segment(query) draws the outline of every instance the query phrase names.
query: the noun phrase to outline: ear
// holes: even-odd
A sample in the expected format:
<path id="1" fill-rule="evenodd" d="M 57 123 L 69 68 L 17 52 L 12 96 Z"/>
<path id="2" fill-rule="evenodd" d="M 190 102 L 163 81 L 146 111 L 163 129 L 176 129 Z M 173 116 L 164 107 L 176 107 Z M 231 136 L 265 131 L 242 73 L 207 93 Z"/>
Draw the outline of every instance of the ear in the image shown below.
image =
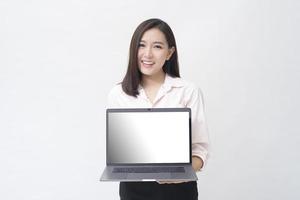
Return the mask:
<path id="1" fill-rule="evenodd" d="M 166 60 L 169 60 L 174 52 L 175 52 L 175 47 L 174 46 L 170 48 L 169 47 L 169 52 Z"/>

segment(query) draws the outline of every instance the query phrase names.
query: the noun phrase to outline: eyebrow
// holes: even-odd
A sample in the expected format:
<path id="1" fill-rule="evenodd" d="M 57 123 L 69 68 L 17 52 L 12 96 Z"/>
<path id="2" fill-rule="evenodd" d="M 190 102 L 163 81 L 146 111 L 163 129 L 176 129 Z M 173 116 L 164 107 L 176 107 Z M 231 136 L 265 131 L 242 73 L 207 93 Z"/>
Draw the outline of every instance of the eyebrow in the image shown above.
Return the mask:
<path id="1" fill-rule="evenodd" d="M 152 43 L 154 44 L 158 44 L 165 45 L 165 43 L 159 41 L 155 41 L 155 42 Z M 146 41 L 142 40 L 140 42 L 146 43 Z"/>

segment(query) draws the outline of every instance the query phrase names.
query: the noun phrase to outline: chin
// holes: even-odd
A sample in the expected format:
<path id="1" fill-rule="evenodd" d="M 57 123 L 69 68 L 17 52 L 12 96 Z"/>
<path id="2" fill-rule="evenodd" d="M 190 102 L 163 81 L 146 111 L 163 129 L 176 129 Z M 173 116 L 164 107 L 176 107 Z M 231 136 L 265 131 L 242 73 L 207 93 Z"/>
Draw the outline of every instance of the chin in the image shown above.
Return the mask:
<path id="1" fill-rule="evenodd" d="M 153 73 L 154 72 L 150 69 L 140 68 L 140 72 L 144 75 L 152 75 Z"/>
<path id="2" fill-rule="evenodd" d="M 140 71 L 142 74 L 143 75 L 150 76 L 154 76 L 160 73 L 160 70 L 150 69 L 149 68 L 145 69 L 141 68 Z"/>
<path id="3" fill-rule="evenodd" d="M 153 73 L 149 72 L 141 71 L 142 75 L 149 76 L 155 75 Z"/>

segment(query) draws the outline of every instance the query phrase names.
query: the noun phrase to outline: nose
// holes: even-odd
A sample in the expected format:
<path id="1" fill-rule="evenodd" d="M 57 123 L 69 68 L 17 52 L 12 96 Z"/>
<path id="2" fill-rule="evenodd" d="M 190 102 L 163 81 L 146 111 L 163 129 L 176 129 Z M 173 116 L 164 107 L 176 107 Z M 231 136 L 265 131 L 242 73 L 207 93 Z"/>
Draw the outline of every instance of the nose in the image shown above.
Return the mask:
<path id="1" fill-rule="evenodd" d="M 153 54 L 152 55 L 152 50 L 149 46 L 148 48 L 145 48 L 144 55 L 145 57 L 150 58 L 151 58 Z"/>

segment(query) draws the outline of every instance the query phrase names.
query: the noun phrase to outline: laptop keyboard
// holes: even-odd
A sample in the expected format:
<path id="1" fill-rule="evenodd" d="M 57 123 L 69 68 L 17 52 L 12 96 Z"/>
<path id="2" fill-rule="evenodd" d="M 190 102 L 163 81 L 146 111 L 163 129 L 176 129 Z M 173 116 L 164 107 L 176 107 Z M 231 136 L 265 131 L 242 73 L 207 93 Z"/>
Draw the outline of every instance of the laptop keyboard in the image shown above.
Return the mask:
<path id="1" fill-rule="evenodd" d="M 184 173 L 185 171 L 184 167 L 132 167 L 128 168 L 120 167 L 116 167 L 113 169 L 113 173 Z"/>

